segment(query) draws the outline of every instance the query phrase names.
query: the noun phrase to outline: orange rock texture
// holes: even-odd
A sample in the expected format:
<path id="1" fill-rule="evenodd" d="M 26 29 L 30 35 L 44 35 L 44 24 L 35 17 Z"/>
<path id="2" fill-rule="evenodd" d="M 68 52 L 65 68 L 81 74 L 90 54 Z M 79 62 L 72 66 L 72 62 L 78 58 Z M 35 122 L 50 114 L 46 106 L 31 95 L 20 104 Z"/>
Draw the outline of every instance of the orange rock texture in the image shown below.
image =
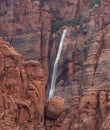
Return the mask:
<path id="1" fill-rule="evenodd" d="M 9 0 L 0 0 L 0 34 L 5 40 L 10 42 L 15 49 L 20 52 L 27 61 L 25 63 L 22 56 L 16 52 L 12 47 L 1 39 L 0 42 L 0 76 L 1 96 L 1 118 L 5 122 L 14 120 L 18 123 L 11 123 L 15 130 L 14 124 L 21 123 L 16 129 L 20 129 L 25 126 L 29 129 L 39 130 L 42 125 L 42 130 L 44 127 L 42 124 L 45 124 L 45 128 L 47 130 L 110 130 L 110 117 L 109 112 L 110 102 L 110 93 L 109 95 L 110 87 L 110 42 L 110 0 L 29 0 L 25 1 Z M 61 36 L 64 29 L 67 29 L 67 31 L 61 55 L 58 66 L 56 85 L 54 97 L 45 103 L 45 115 L 44 112 L 44 105 L 45 99 L 49 92 L 53 68 Z M 46 79 L 43 73 L 44 73 L 40 64 L 35 61 L 28 61 L 29 60 L 39 60 L 46 72 L 46 76 L 48 77 L 48 83 L 46 89 L 46 96 L 45 95 L 45 91 Z M 10 128 L 10 125 L 1 125 L 1 129 L 5 129 Z M 24 121 L 29 121 L 28 126 L 26 123 L 21 126 Z M 66 106 L 65 112 L 63 111 Z M 61 95 L 61 98 L 57 97 Z"/>
<path id="2" fill-rule="evenodd" d="M 0 129 L 13 130 L 30 129 L 35 130 L 39 125 L 39 127 L 43 127 L 44 121 L 44 108 L 45 94 L 46 78 L 45 73 L 41 66 L 39 62 L 35 61 L 31 61 L 25 62 L 24 61 L 21 55 L 17 53 L 11 45 L 3 40 L 4 39 L 0 38 Z"/>
<path id="3" fill-rule="evenodd" d="M 60 114 L 65 111 L 65 105 L 64 100 L 60 97 L 55 96 L 47 102 L 46 107 L 46 117 L 52 119 L 57 119 Z"/>
<path id="4" fill-rule="evenodd" d="M 65 117 L 65 103 L 63 98 L 62 100 L 62 98 L 58 96 L 54 96 L 54 97 L 47 101 L 45 109 L 46 113 L 45 122 L 45 129 L 48 130 L 52 130 L 50 129 L 55 130 L 56 130 L 62 127 L 61 126 L 61 125 Z"/>

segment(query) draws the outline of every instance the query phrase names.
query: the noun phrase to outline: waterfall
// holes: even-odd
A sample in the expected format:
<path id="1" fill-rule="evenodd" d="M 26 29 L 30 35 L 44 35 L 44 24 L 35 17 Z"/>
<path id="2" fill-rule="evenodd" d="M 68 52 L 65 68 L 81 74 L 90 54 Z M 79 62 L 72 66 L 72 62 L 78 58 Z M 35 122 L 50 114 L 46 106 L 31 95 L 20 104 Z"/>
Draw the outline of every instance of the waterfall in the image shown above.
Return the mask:
<path id="1" fill-rule="evenodd" d="M 54 65 L 52 77 L 50 90 L 49 95 L 49 99 L 53 96 L 54 92 L 56 79 L 56 75 L 58 64 L 59 59 L 61 54 L 62 47 L 64 42 L 64 40 L 66 33 L 67 30 L 65 29 L 62 34 L 59 46 L 57 54 Z"/>

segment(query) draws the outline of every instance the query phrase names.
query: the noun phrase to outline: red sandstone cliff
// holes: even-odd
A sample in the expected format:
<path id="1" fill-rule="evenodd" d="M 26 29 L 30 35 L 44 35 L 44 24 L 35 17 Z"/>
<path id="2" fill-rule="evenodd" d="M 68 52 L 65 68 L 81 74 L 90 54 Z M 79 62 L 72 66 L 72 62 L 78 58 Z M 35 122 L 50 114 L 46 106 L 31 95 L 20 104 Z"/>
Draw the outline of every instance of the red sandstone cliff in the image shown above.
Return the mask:
<path id="1" fill-rule="evenodd" d="M 25 1 L 5 0 L 0 2 L 0 36 L 2 36 L 7 40 L 15 47 L 18 52 L 22 53 L 26 60 L 30 59 L 39 60 L 49 75 L 48 85 L 51 81 L 52 70 L 58 47 L 61 36 L 63 29 L 67 28 L 67 33 L 64 42 L 64 44 L 58 68 L 55 95 L 63 97 L 66 103 L 66 113 L 70 113 L 65 116 L 63 111 L 60 118 L 60 114 L 56 120 L 47 116 L 45 122 L 46 129 L 57 130 L 61 129 L 70 130 L 105 130 L 109 129 L 109 96 L 110 74 L 109 69 L 110 63 L 109 59 L 110 48 L 109 50 L 110 27 L 110 18 L 109 14 L 110 0 L 60 0 L 51 0 L 41 1 L 36 0 L 30 1 L 32 0 Z M 26 84 L 24 81 L 22 86 L 26 86 L 27 83 L 31 85 L 32 89 L 35 81 L 31 80 L 30 76 L 31 72 L 27 72 L 36 64 L 32 63 L 27 63 L 23 66 L 26 74 L 29 78 Z M 26 92 L 29 96 L 26 100 L 35 98 L 37 100 L 39 100 L 32 96 L 30 96 L 30 88 L 29 93 L 27 90 Z M 18 83 L 18 86 L 21 86 L 21 82 Z M 17 89 L 21 92 L 22 88 Z M 4 82 L 8 81 L 6 77 Z M 1 64 L 1 65 L 3 69 L 4 64 Z M 2 57 L 2 63 L 4 60 Z M 36 111 L 38 111 L 36 107 Z"/>
<path id="2" fill-rule="evenodd" d="M 47 75 L 48 73 L 48 54 L 49 44 L 51 29 L 51 14 L 49 11 L 48 5 L 45 5 L 43 8 L 41 5 L 39 1 L 40 0 L 31 0 L 25 1 L 19 0 L 21 1 L 15 0 L 3 0 L 5 1 L 0 1 L 0 36 L 4 37 L 5 40 L 9 42 L 19 53 L 23 54 L 23 57 L 27 60 L 36 60 L 42 62 L 43 67 L 47 70 Z"/>
<path id="3" fill-rule="evenodd" d="M 13 129 L 13 130 L 30 129 L 34 130 L 38 128 L 43 127 L 44 121 L 44 109 L 45 95 L 46 77 L 44 72 L 39 62 L 33 61 L 24 62 L 24 61 L 21 55 L 16 52 L 13 47 L 11 47 L 9 43 L 5 42 L 1 37 L 0 40 L 0 128 L 1 130 L 6 129 L 6 130 Z"/>

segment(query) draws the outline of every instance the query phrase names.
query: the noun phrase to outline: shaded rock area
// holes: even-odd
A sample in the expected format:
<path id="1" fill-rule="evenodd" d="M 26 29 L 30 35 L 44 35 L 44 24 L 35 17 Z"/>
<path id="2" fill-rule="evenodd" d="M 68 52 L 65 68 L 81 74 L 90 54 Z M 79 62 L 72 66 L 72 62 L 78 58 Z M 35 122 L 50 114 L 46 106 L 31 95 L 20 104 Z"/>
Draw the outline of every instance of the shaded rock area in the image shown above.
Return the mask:
<path id="1" fill-rule="evenodd" d="M 84 9 L 80 8 L 79 9 L 79 14 L 83 16 L 80 17 L 80 24 L 75 26 L 76 27 L 70 27 L 64 26 L 57 31 L 57 32 L 52 35 L 54 35 L 53 40 L 53 49 L 55 43 L 58 42 L 58 38 L 64 28 L 68 29 L 67 30 L 66 37 L 65 37 L 62 51 L 58 66 L 57 77 L 56 87 L 55 91 L 55 95 L 60 96 L 62 96 L 66 102 L 67 107 L 71 105 L 77 105 L 79 104 L 79 100 L 81 93 L 91 86 L 92 87 L 97 87 L 102 88 L 105 86 L 109 86 L 110 82 L 109 78 L 110 76 L 109 67 L 110 63 L 109 59 L 109 40 L 110 26 L 109 19 L 109 9 L 108 9 L 110 5 L 108 1 L 100 1 L 100 5 L 96 4 L 91 8 L 88 6 L 92 3 L 90 1 L 86 6 L 85 4 Z M 56 53 L 55 49 L 52 53 L 53 57 Z M 80 1 L 80 6 L 84 4 Z M 87 9 L 85 6 L 89 7 Z M 51 71 L 52 73 L 52 69 L 51 67 Z"/>
<path id="2" fill-rule="evenodd" d="M 3 0 L 1 1 L 0 2 L 0 36 L 2 37 L 12 45 L 17 51 L 23 55 L 24 59 L 29 60 L 35 60 L 40 61 L 45 69 L 47 74 L 48 74 L 48 54 L 49 42 L 51 30 L 51 15 L 49 10 L 48 5 L 44 5 L 46 6 L 42 7 L 39 0 L 23 0 L 25 1 L 19 0 L 20 1 L 14 0 Z"/>
<path id="3" fill-rule="evenodd" d="M 61 127 L 58 129 L 71 130 L 105 130 L 109 129 L 109 100 L 110 75 L 109 68 L 110 64 L 109 51 L 110 41 L 109 43 L 110 24 L 109 11 L 110 1 L 102 0 L 98 3 L 94 4 L 89 1 L 80 1 L 79 6 L 78 15 L 81 15 L 80 22 L 73 27 L 71 26 L 63 26 L 56 31 L 53 35 L 53 42 L 52 53 L 53 59 L 49 60 L 53 63 L 52 60 L 54 61 L 56 52 L 58 52 L 53 48 L 58 48 L 58 44 L 60 40 L 59 35 L 61 36 L 62 33 L 65 28 L 67 29 L 66 38 L 65 36 L 62 52 L 58 66 L 56 87 L 55 90 L 55 95 L 63 97 L 66 103 L 66 110 L 67 114 L 65 118 L 62 123 Z M 52 72 L 53 67 L 50 71 Z M 51 76 L 49 80 L 51 81 Z"/>

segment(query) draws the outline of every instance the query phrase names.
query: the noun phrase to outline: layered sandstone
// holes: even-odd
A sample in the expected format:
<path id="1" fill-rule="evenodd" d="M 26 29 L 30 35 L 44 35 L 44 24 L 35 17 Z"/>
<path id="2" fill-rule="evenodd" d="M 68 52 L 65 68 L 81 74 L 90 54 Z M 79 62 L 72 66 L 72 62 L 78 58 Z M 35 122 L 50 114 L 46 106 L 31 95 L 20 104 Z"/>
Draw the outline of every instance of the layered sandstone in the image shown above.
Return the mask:
<path id="1" fill-rule="evenodd" d="M 44 110 L 45 94 L 46 78 L 45 73 L 42 68 L 39 62 L 35 61 L 32 61 L 24 62 L 22 55 L 18 54 L 10 44 L 6 42 L 1 38 L 0 39 L 0 88 L 0 129 L 8 129 L 12 130 L 30 129 L 34 130 L 38 128 L 43 127 L 44 123 Z"/>
<path id="2" fill-rule="evenodd" d="M 36 60 L 42 62 L 43 67 L 47 72 L 47 76 L 48 74 L 48 54 L 49 44 L 51 29 L 51 16 L 48 5 L 45 5 L 43 8 L 39 0 L 31 0 L 25 1 L 19 0 L 21 1 L 10 0 L 0 1 L 0 36 L 4 37 L 4 39 L 10 43 L 19 53 L 21 53 L 26 60 Z"/>
<path id="3" fill-rule="evenodd" d="M 12 44 L 19 52 L 23 54 L 26 59 L 39 59 L 40 57 L 40 49 L 38 50 L 36 50 L 36 48 L 40 48 L 41 36 L 41 31 L 40 16 L 40 5 L 39 1 L 34 1 L 28 0 L 27 2 L 25 1 L 5 0 L 0 2 L 0 13 L 1 11 L 0 18 L 0 35 L 2 36 Z M 36 43 L 37 40 L 37 45 Z M 34 49 L 33 47 L 34 44 Z M 33 44 L 30 44 L 31 43 Z"/>
<path id="4" fill-rule="evenodd" d="M 57 112 L 50 115 L 50 110 L 49 113 L 45 120 L 46 129 L 57 130 L 57 129 L 72 130 L 105 130 L 109 129 L 109 103 L 110 67 L 110 63 L 109 59 L 110 53 L 109 45 L 110 31 L 110 21 L 109 10 L 110 4 L 109 0 L 60 0 L 62 1 L 55 0 L 45 1 L 44 5 L 41 5 L 37 0 L 20 1 L 10 0 L 10 2 L 7 0 L 0 3 L 1 7 L 0 24 L 1 24 L 0 29 L 1 36 L 10 41 L 16 49 L 24 55 L 25 59 L 32 59 L 41 61 L 42 64 L 49 75 L 48 85 L 49 83 L 50 85 L 53 66 L 61 36 L 62 33 L 65 28 L 67 29 L 66 38 L 65 36 L 64 44 L 58 67 L 57 76 L 57 80 L 56 84 L 55 95 L 63 97 L 66 103 L 66 111 L 67 113 L 66 118 L 63 114 L 56 119 L 54 119 Z M 26 96 L 25 98 L 26 102 L 35 99 L 36 107 L 34 108 L 41 116 L 36 116 L 35 118 L 39 117 L 38 124 L 40 119 L 42 122 L 43 113 L 38 112 L 40 108 L 43 112 L 43 108 L 37 104 L 37 102 L 44 103 L 43 93 L 38 91 L 40 90 L 32 86 L 36 84 L 36 81 L 37 74 L 34 74 L 34 66 L 36 69 L 37 64 L 33 62 L 21 63 L 25 65 L 23 66 L 19 63 L 21 67 L 20 70 L 23 71 L 19 73 L 15 68 L 10 71 L 6 69 L 4 67 L 4 54 L 1 53 L 1 62 L 0 64 L 1 68 L 0 70 L 1 74 L 5 70 L 7 74 L 3 81 L 1 79 L 3 85 L 6 81 L 6 85 L 9 89 L 8 94 L 12 93 L 17 96 L 19 95 L 24 98 L 26 92 Z M 16 86 L 17 91 L 10 90 L 11 82 L 7 80 L 11 72 L 16 73 L 18 78 L 22 75 L 23 80 L 18 82 L 12 81 Z M 14 67 L 13 60 L 10 63 L 10 59 L 11 58 L 7 59 L 9 63 L 6 62 L 6 67 L 10 66 Z M 26 116 L 18 118 L 21 120 L 30 119 L 28 113 Z M 58 24 L 58 28 L 52 34 L 51 31 Z M 55 99 L 54 105 L 48 107 L 55 109 L 56 107 L 52 108 L 56 103 L 57 99 Z M 69 22 L 74 22 L 74 26 L 66 23 Z M 40 98 L 35 97 L 40 92 Z M 16 76 L 12 74 L 14 80 Z M 54 26 L 51 29 L 51 25 L 56 25 Z M 22 88 L 26 88 L 27 92 Z M 18 99 L 15 103 L 19 103 Z M 63 26 L 59 26 L 60 23 Z M 3 92 L 5 91 L 3 86 Z M 27 113 L 30 111 L 27 109 Z M 29 87 L 27 91 L 27 86 Z M 13 52 L 13 49 L 10 51 Z M 43 88 L 41 87 L 44 93 Z M 22 102 L 20 98 L 20 102 Z"/>
<path id="5" fill-rule="evenodd" d="M 109 1 L 104 1 L 104 0 L 99 3 L 101 4 L 95 4 L 91 9 L 89 6 L 91 3 L 91 1 L 85 1 L 85 5 L 82 0 L 79 7 L 83 6 L 84 7 L 79 9 L 79 14 L 81 14 L 80 25 L 76 25 L 75 27 L 69 27 L 65 26 L 59 29 L 53 36 L 53 44 L 54 42 L 53 49 L 55 46 L 55 42 L 59 43 L 59 35 L 61 36 L 62 32 L 66 27 L 67 33 L 64 41 L 64 45 L 59 63 L 59 67 L 57 73 L 57 79 L 56 86 L 55 95 L 59 96 L 59 95 L 63 97 L 66 101 L 66 105 L 69 109 L 70 113 L 65 119 L 61 128 L 60 129 L 69 130 L 67 129 L 74 130 L 104 130 L 109 129 L 109 88 L 110 84 L 109 75 L 110 75 L 109 68 L 110 64 L 109 57 L 109 40 L 110 26 L 109 19 L 110 21 L 109 14 L 109 5 L 110 7 Z M 55 49 L 52 53 L 53 57 L 56 54 Z M 56 49 L 57 47 L 59 45 L 56 45 Z"/>
<path id="6" fill-rule="evenodd" d="M 59 29 L 54 35 L 54 45 L 56 41 L 57 38 L 58 40 L 59 35 L 61 36 L 62 31 L 65 27 L 67 29 L 66 38 L 65 36 L 62 52 L 58 66 L 56 88 L 55 95 L 62 95 L 62 96 L 68 104 L 78 104 L 79 97 L 83 90 L 89 86 L 102 87 L 105 85 L 109 85 L 109 33 L 109 28 L 110 24 L 106 22 L 109 20 L 108 14 L 109 10 L 107 12 L 107 9 L 109 6 L 106 1 L 101 2 L 101 6 L 97 4 L 90 8 L 89 9 L 90 1 L 85 5 L 89 7 L 87 8 L 83 8 L 86 9 L 82 11 L 82 8 L 79 8 L 79 15 L 81 15 L 80 20 L 79 18 L 78 26 L 76 23 L 75 27 L 69 27 L 65 26 Z M 75 102 L 70 101 L 73 97 L 75 101 Z M 84 3 L 80 1 L 80 6 Z M 108 20 L 103 19 L 108 18 Z M 52 53 L 54 56 L 54 51 Z M 103 9 L 103 14 L 102 12 Z"/>
<path id="7" fill-rule="evenodd" d="M 100 88 L 89 86 L 90 88 L 85 89 L 81 95 L 80 94 L 80 99 L 78 107 L 74 106 L 71 106 L 71 108 L 70 113 L 65 116 L 65 113 L 63 113 L 57 117 L 57 116 L 54 115 L 57 114 L 58 110 L 57 112 L 56 105 L 59 103 L 56 103 L 62 100 L 57 101 L 55 98 L 54 98 L 49 101 L 48 105 L 50 105 L 49 107 L 53 106 L 52 109 L 53 115 L 46 117 L 46 120 L 45 125 L 47 130 L 84 130 L 105 130 L 110 129 L 110 111 L 109 113 L 110 107 L 110 88 L 106 86 L 105 86 L 102 88 Z M 57 107 L 61 108 L 61 104 L 57 106 Z M 48 110 L 47 108 L 47 113 L 50 112 L 49 108 Z M 60 108 L 59 111 L 61 110 Z M 54 105 L 53 103 L 54 101 Z"/>

